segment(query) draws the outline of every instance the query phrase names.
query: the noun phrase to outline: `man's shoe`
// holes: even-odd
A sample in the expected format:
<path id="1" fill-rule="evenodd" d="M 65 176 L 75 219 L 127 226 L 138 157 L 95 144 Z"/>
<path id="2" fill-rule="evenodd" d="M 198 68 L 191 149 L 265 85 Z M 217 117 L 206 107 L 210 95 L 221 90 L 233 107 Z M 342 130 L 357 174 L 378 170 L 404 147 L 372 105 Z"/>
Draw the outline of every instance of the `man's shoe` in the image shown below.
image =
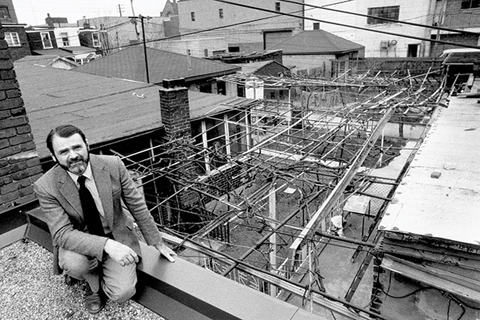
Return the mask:
<path id="1" fill-rule="evenodd" d="M 92 293 L 90 294 L 85 296 L 84 300 L 85 306 L 87 310 L 90 314 L 96 314 L 102 310 L 105 305 L 105 300 L 100 293 Z"/>

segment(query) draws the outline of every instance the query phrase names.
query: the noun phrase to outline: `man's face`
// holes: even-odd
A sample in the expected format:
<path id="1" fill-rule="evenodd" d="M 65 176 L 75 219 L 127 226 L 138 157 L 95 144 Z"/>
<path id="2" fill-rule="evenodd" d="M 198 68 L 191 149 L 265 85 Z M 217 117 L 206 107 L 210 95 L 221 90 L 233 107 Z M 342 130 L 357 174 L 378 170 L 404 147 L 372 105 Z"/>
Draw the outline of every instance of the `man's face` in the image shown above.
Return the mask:
<path id="1" fill-rule="evenodd" d="M 75 174 L 80 175 L 86 170 L 88 164 L 89 158 L 89 151 L 88 146 L 83 140 L 81 136 L 77 133 L 69 137 L 65 138 L 55 135 L 52 140 L 52 145 L 54 154 L 52 155 L 54 159 L 62 168 Z"/>

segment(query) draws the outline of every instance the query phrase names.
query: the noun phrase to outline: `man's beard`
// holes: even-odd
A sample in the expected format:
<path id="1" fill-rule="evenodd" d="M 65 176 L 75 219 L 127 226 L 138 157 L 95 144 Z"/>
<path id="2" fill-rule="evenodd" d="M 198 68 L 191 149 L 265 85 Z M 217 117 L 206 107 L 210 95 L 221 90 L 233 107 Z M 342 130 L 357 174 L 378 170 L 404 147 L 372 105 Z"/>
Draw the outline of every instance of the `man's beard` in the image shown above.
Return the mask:
<path id="1" fill-rule="evenodd" d="M 87 153 L 86 157 L 80 156 L 82 155 L 77 155 L 77 157 L 72 159 L 72 158 L 68 161 L 67 165 L 65 165 L 61 163 L 56 159 L 59 166 L 65 170 L 73 173 L 78 175 L 83 174 L 83 173 L 86 169 L 88 165 L 89 159 L 89 153 Z"/>

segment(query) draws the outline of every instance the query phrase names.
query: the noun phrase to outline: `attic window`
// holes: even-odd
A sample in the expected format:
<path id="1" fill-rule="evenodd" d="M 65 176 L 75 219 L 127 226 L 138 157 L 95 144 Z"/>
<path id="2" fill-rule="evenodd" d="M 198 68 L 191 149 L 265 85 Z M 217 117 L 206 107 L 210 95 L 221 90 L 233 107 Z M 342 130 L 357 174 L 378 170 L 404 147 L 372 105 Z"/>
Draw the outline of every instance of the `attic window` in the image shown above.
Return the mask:
<path id="1" fill-rule="evenodd" d="M 223 19 L 224 15 L 223 14 L 223 10 L 221 7 L 219 10 L 219 18 L 222 19 Z"/>
<path id="2" fill-rule="evenodd" d="M 191 12 L 191 21 L 195 21 L 195 12 Z"/>
<path id="3" fill-rule="evenodd" d="M 10 19 L 11 18 L 9 10 L 7 6 L 0 6 L 0 18 L 6 19 Z"/>
<path id="4" fill-rule="evenodd" d="M 280 12 L 281 10 L 280 2 L 275 2 L 275 11 Z"/>
<path id="5" fill-rule="evenodd" d="M 377 19 L 375 19 L 375 17 L 382 18 L 384 18 L 392 20 L 399 20 L 399 14 L 400 6 L 389 6 L 387 7 L 378 7 L 368 8 L 368 15 L 373 17 L 368 17 L 367 20 L 367 24 L 384 24 L 391 23 L 391 22 L 383 20 Z"/>
<path id="6" fill-rule="evenodd" d="M 461 9 L 465 9 L 476 8 L 480 7 L 480 1 L 478 0 L 462 0 L 461 5 Z"/>
<path id="7" fill-rule="evenodd" d="M 5 32 L 5 39 L 9 47 L 17 47 L 21 46 L 21 45 L 18 34 L 17 32 Z"/>

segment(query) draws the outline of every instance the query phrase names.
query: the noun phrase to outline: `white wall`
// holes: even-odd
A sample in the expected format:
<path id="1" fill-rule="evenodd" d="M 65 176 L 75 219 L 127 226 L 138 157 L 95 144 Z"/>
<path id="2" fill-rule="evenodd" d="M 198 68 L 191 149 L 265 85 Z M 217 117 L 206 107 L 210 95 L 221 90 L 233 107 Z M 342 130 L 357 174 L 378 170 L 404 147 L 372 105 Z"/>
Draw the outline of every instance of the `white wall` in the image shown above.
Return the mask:
<path id="1" fill-rule="evenodd" d="M 396 35 L 391 35 L 357 29 L 352 27 L 358 27 L 423 38 L 430 39 L 431 29 L 407 25 L 399 23 L 394 23 L 371 25 L 367 25 L 367 18 L 319 9 L 310 10 L 309 4 L 319 6 L 318 1 L 314 0 L 305 0 L 305 17 L 312 18 L 333 22 L 349 25 L 350 27 L 331 24 L 320 22 L 320 29 L 326 30 L 346 39 L 347 39 L 366 46 L 365 57 L 407 57 L 408 44 L 419 44 L 418 57 L 428 56 L 429 52 L 429 43 L 421 40 L 407 38 Z M 328 8 L 337 9 L 344 11 L 354 12 L 367 15 L 369 8 L 375 7 L 400 6 L 399 20 L 420 24 L 431 25 L 436 4 L 440 5 L 445 1 L 428 0 L 353 0 L 345 3 L 328 6 Z M 396 40 L 396 44 L 391 46 L 386 49 L 381 49 L 381 41 L 390 41 Z M 319 21 L 305 20 L 305 30 L 313 30 L 313 23 Z M 335 0 L 326 0 L 321 3 L 322 6 L 339 2 Z"/>
<path id="2" fill-rule="evenodd" d="M 64 47 L 61 35 L 61 33 L 67 32 L 68 33 L 69 41 L 69 46 L 80 46 L 80 41 L 78 36 L 78 32 L 79 28 L 77 27 L 62 27 L 60 28 L 55 28 L 54 31 L 55 36 L 57 44 L 59 48 Z"/>

